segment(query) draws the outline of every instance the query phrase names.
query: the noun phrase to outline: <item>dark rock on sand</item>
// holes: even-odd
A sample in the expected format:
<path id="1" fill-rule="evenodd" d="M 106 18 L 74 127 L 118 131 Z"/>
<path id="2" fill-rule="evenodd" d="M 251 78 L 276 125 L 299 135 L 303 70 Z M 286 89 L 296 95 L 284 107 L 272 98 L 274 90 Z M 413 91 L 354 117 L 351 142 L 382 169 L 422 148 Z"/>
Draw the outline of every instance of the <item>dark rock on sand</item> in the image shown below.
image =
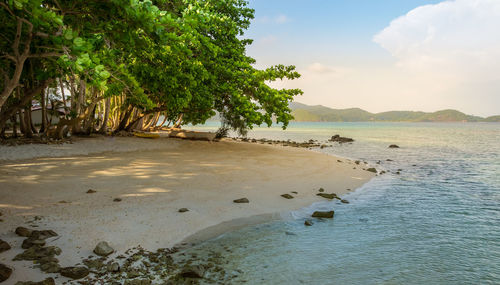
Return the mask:
<path id="1" fill-rule="evenodd" d="M 288 194 L 282 194 L 281 197 L 288 199 L 293 199 L 294 197 L 292 195 Z"/>
<path id="2" fill-rule="evenodd" d="M 319 188 L 318 192 L 319 191 L 320 192 L 324 192 L 325 190 L 323 188 Z"/>
<path id="3" fill-rule="evenodd" d="M 366 169 L 366 171 L 373 172 L 373 173 L 377 173 L 377 170 L 374 168 L 370 168 Z"/>
<path id="4" fill-rule="evenodd" d="M 309 220 L 306 220 L 304 223 L 305 226 L 312 226 L 313 224 L 313 222 Z"/>
<path id="5" fill-rule="evenodd" d="M 69 267 L 61 268 L 60 273 L 62 276 L 67 277 L 73 279 L 80 279 L 86 277 L 89 273 L 89 272 L 88 268 L 81 266 L 77 266 L 79 267 Z"/>
<path id="6" fill-rule="evenodd" d="M 237 199 L 232 202 L 236 203 L 249 203 L 249 200 L 246 198 L 239 198 L 241 199 Z"/>
<path id="7" fill-rule="evenodd" d="M 18 236 L 25 237 L 30 237 L 32 232 L 32 230 L 30 230 L 24 227 L 17 227 L 15 231 L 15 232 Z"/>
<path id="8" fill-rule="evenodd" d="M 347 200 L 343 199 L 339 200 L 343 203 L 347 204 L 350 202 Z"/>
<path id="9" fill-rule="evenodd" d="M 337 198 L 337 195 L 334 193 L 328 194 L 330 193 L 319 193 L 315 195 L 320 196 L 327 199 L 332 199 Z"/>
<path id="10" fill-rule="evenodd" d="M 199 265 L 196 265 L 192 266 L 188 266 L 183 269 L 180 274 L 181 277 L 186 278 L 203 278 L 203 277 L 205 273 L 205 269 L 203 266 Z"/>
<path id="11" fill-rule="evenodd" d="M 187 212 L 190 210 L 186 208 L 181 208 L 177 211 L 181 213 Z"/>
<path id="12" fill-rule="evenodd" d="M 90 189 L 85 193 L 90 194 L 92 194 L 98 192 L 92 189 Z"/>
<path id="13" fill-rule="evenodd" d="M 129 280 L 125 281 L 124 285 L 147 285 L 152 284 L 151 280 L 147 279 L 136 279 L 132 280 Z"/>
<path id="14" fill-rule="evenodd" d="M 107 271 L 110 272 L 118 272 L 120 269 L 120 265 L 116 262 L 112 262 L 107 265 Z"/>
<path id="15" fill-rule="evenodd" d="M 6 280 L 10 277 L 12 273 L 12 269 L 2 264 L 0 264 L 0 282 L 2 282 Z"/>
<path id="16" fill-rule="evenodd" d="M 43 230 L 41 231 L 37 230 L 33 230 L 30 236 L 30 238 L 40 240 L 44 240 L 48 238 L 57 236 L 59 235 L 52 230 Z"/>
<path id="17" fill-rule="evenodd" d="M 44 263 L 40 265 L 40 268 L 43 272 L 48 273 L 56 273 L 60 271 L 60 265 L 56 262 L 47 262 L 49 263 Z"/>
<path id="18" fill-rule="evenodd" d="M 297 191 L 291 191 L 291 193 L 295 194 L 299 194 L 298 193 Z"/>
<path id="19" fill-rule="evenodd" d="M 32 238 L 31 237 L 24 240 L 21 246 L 23 249 L 27 249 L 32 247 L 35 246 L 43 246 L 46 244 L 45 240 L 41 239 L 38 239 Z"/>
<path id="20" fill-rule="evenodd" d="M 348 142 L 352 142 L 355 141 L 351 138 L 345 137 L 341 137 L 341 136 L 337 134 L 333 136 L 329 139 L 329 141 L 334 142 L 344 143 Z"/>
<path id="21" fill-rule="evenodd" d="M 46 279 L 38 282 L 30 281 L 23 282 L 19 281 L 20 282 L 15 283 L 15 285 L 55 285 L 55 280 L 52 278 L 48 278 Z"/>
<path id="22" fill-rule="evenodd" d="M 333 209 L 332 211 L 315 211 L 312 215 L 312 217 L 317 218 L 333 218 L 334 214 L 334 213 Z"/>
<path id="23" fill-rule="evenodd" d="M 117 198 L 113 199 L 113 202 L 120 202 L 123 200 L 120 198 Z"/>
<path id="24" fill-rule="evenodd" d="M 98 255 L 101 256 L 107 256 L 114 252 L 114 250 L 106 241 L 102 241 L 98 243 L 93 252 Z"/>
<path id="25" fill-rule="evenodd" d="M 399 148 L 399 146 L 394 144 L 392 144 L 388 147 L 391 148 Z"/>
<path id="26" fill-rule="evenodd" d="M 61 253 L 61 249 L 55 246 L 44 247 L 34 246 L 17 255 L 13 260 L 15 261 L 20 260 L 39 260 L 45 257 L 53 257 L 56 255 L 60 255 Z"/>
<path id="27" fill-rule="evenodd" d="M 2 240 L 0 240 L 0 253 L 1 253 L 10 249 L 11 249 L 11 246 L 6 242 Z"/>

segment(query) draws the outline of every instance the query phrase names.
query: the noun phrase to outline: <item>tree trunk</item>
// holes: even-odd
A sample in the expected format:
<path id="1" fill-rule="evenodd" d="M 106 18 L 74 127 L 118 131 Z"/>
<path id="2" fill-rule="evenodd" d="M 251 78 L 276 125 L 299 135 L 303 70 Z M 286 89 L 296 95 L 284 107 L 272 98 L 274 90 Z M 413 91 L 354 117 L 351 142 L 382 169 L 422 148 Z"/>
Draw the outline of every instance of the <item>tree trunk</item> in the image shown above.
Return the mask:
<path id="1" fill-rule="evenodd" d="M 107 128 L 107 124 L 109 117 L 111 101 L 111 99 L 112 98 L 108 97 L 105 102 L 105 108 L 103 120 L 101 127 L 98 132 L 104 134 L 106 133 Z"/>
<path id="2" fill-rule="evenodd" d="M 42 116 L 41 120 L 41 124 L 40 133 L 46 132 L 45 131 L 47 127 L 47 117 L 46 119 L 47 113 L 45 95 L 45 90 L 42 90 L 41 95 L 41 116 Z"/>

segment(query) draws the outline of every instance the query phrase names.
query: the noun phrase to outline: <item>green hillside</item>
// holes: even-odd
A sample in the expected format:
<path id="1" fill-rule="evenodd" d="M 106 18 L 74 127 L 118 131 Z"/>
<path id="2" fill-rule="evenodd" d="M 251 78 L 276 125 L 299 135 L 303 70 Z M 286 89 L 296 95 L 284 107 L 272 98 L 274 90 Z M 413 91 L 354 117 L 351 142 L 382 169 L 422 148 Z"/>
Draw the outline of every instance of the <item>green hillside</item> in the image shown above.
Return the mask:
<path id="1" fill-rule="evenodd" d="M 459 111 L 449 109 L 430 113 L 410 111 L 393 111 L 378 113 L 371 113 L 358 108 L 340 109 L 334 109 L 319 105 L 311 106 L 296 102 L 290 104 L 295 121 L 322 122 L 351 122 L 374 121 L 419 122 L 500 122 L 500 116 L 495 116 L 484 118 L 465 114 Z"/>

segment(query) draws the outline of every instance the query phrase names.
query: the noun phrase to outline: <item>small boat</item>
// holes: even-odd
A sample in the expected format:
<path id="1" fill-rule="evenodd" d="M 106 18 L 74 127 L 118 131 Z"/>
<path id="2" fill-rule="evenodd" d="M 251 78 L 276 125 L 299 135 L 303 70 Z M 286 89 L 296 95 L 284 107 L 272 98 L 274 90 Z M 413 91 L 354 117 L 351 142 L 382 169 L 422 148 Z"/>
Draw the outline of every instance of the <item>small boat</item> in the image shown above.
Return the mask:
<path id="1" fill-rule="evenodd" d="M 151 138 L 155 139 L 156 138 L 160 138 L 160 135 L 157 133 L 151 133 L 137 132 L 133 132 L 134 136 L 144 138 Z"/>

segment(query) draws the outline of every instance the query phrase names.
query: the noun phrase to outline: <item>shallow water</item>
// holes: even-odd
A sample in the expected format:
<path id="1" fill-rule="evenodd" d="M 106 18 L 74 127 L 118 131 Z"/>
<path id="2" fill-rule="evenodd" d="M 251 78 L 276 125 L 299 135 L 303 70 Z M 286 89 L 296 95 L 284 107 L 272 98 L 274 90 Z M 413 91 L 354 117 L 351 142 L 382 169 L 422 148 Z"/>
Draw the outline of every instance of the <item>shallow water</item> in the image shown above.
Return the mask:
<path id="1" fill-rule="evenodd" d="M 313 139 L 324 141 L 335 134 L 354 138 L 356 142 L 317 150 L 335 155 L 368 161 L 380 169 L 391 170 L 389 174 L 377 177 L 357 191 L 344 196 L 351 203 L 321 202 L 283 216 L 283 220 L 230 232 L 191 248 L 197 255 L 220 250 L 223 254 L 224 269 L 234 276 L 230 283 L 263 284 L 500 284 L 500 124 L 487 123 L 293 123 L 286 132 L 276 128 L 259 128 L 249 133 L 249 137 L 303 141 Z M 304 227 L 304 221 L 315 209 L 335 209 L 335 220 L 316 221 L 312 227 Z M 214 129 L 216 124 L 209 125 L 193 129 Z M 401 149 L 387 149 L 390 144 L 400 145 Z M 403 169 L 400 175 L 393 174 L 399 169 Z"/>

